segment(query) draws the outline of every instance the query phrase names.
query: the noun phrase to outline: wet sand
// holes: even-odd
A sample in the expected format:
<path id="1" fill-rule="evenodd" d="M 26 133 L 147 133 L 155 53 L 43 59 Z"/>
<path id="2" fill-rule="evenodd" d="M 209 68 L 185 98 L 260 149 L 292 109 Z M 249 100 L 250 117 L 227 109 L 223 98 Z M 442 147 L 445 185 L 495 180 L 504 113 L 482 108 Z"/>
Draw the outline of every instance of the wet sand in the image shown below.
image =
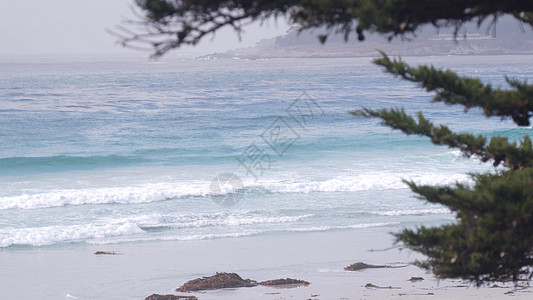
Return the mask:
<path id="1" fill-rule="evenodd" d="M 499 287 L 478 289 L 460 280 L 438 280 L 423 270 L 409 263 L 422 256 L 405 250 L 368 251 L 385 249 L 392 245 L 392 236 L 383 228 L 362 229 L 326 232 L 281 234 L 193 241 L 164 241 L 145 243 L 94 245 L 69 245 L 35 248 L 12 248 L 0 250 L 0 299 L 143 299 L 152 294 L 194 295 L 201 299 L 442 299 L 504 299 L 533 298 L 533 289 L 515 289 L 513 284 L 497 283 Z M 243 278 L 261 281 L 288 277 L 309 281 L 311 285 L 291 288 L 279 288 L 262 286 L 188 293 L 181 293 L 174 291 L 185 282 L 200 277 L 213 275 L 217 272 L 235 272 Z M 397 268 L 380 268 L 355 271 L 344 271 L 344 267 L 359 261 L 376 265 L 408 266 Z M 98 251 L 114 252 L 114 255 L 94 255 Z M 408 280 L 412 277 L 423 277 L 422 281 L 412 282 Z"/>

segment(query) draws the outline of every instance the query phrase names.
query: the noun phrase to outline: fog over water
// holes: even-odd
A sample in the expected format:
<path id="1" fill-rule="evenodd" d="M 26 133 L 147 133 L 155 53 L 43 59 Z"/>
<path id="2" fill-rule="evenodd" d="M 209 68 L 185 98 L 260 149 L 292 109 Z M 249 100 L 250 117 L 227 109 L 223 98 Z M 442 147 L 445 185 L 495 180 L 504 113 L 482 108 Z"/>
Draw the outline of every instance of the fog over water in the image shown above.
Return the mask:
<path id="1" fill-rule="evenodd" d="M 107 32 L 106 29 L 114 29 L 125 20 L 137 19 L 132 11 L 134 7 L 133 0 L 53 0 L 47 1 L 31 0 L 27 1 L 11 0 L 1 0 L 0 5 L 0 57 L 8 57 L 16 55 L 82 54 L 111 54 L 134 55 L 148 58 L 149 53 L 125 49 L 117 43 L 117 39 Z M 223 29 L 215 35 L 206 38 L 195 47 L 188 47 L 175 51 L 170 55 L 179 57 L 188 56 L 195 56 L 212 52 L 226 51 L 235 48 L 251 46 L 262 39 L 272 37 L 284 33 L 288 27 L 283 18 L 276 21 L 267 22 L 262 26 L 255 24 L 245 27 L 241 42 L 234 31 L 228 28 Z"/>

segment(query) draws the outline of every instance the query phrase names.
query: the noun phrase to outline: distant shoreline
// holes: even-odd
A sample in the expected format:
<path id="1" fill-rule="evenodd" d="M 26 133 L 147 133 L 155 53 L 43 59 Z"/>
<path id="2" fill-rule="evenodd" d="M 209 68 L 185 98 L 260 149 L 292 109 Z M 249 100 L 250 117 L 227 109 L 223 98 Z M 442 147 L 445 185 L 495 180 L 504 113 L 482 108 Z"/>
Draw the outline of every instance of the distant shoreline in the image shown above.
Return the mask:
<path id="1" fill-rule="evenodd" d="M 285 35 L 260 41 L 255 46 L 231 50 L 223 53 L 213 53 L 201 56 L 199 58 L 233 58 L 250 59 L 273 58 L 319 58 L 326 57 L 330 58 L 351 57 L 374 57 L 378 49 L 392 56 L 481 55 L 514 55 L 533 54 L 533 32 L 522 32 L 513 18 L 503 18 L 497 24 L 498 32 L 494 31 L 486 24 L 480 27 L 473 23 L 468 23 L 458 32 L 442 29 L 438 30 L 430 27 L 421 28 L 412 36 L 394 38 L 389 41 L 386 36 L 374 34 L 368 34 L 363 42 L 357 41 L 353 36 L 347 40 L 335 34 L 330 34 L 323 45 L 318 40 L 319 35 L 329 33 L 323 28 L 319 28 L 301 31 L 297 26 L 289 29 Z"/>
<path id="2" fill-rule="evenodd" d="M 218 53 L 213 54 L 205 55 L 194 58 L 194 60 L 206 60 L 229 59 L 256 60 L 281 59 L 342 59 L 365 58 L 376 58 L 381 57 L 377 51 L 375 52 L 378 54 L 372 55 L 346 56 L 321 56 L 317 55 L 313 56 L 290 56 L 268 57 L 240 57 L 236 56 L 232 57 L 228 56 L 214 56 Z M 478 57 L 483 56 L 529 56 L 533 55 L 533 51 L 530 53 L 522 53 L 510 54 L 506 53 L 494 54 L 431 54 L 427 55 L 423 54 L 417 55 L 410 55 L 394 54 L 386 53 L 387 55 L 392 57 L 396 56 L 407 57 L 413 57 L 417 58 L 422 57 L 463 57 L 474 56 Z"/>

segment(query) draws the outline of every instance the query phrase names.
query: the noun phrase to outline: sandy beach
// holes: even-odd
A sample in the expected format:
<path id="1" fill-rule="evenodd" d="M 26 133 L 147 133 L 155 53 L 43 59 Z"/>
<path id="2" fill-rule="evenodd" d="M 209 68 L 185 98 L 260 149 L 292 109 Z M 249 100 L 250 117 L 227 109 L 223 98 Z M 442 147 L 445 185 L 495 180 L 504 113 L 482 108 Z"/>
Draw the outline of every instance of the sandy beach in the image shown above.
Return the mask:
<path id="1" fill-rule="evenodd" d="M 0 2 L 0 286 L 0 300 L 204 300 L 495 299 L 533 299 L 533 147 L 533 95 L 533 1 L 445 1 L 440 3 L 408 1 L 178 1 L 162 0 L 68 1 L 4 0 Z M 429 258 L 438 275 L 470 276 L 479 280 L 521 278 L 519 282 L 489 282 L 482 286 L 461 278 L 442 278 L 416 265 Z"/>
<path id="2" fill-rule="evenodd" d="M 0 251 L 0 262 L 2 269 L 0 276 L 0 299 L 143 299 L 152 294 L 194 295 L 201 299 L 414 299 L 464 299 L 468 298 L 485 299 L 519 298 L 529 299 L 533 290 L 528 288 L 514 288 L 513 284 L 497 283 L 497 287 L 476 288 L 460 280 L 438 280 L 418 267 L 408 264 L 421 256 L 406 250 L 395 249 L 380 251 L 391 246 L 393 238 L 381 228 L 372 229 L 278 235 L 265 235 L 248 237 L 190 241 L 168 241 L 122 244 L 57 246 L 27 249 L 4 249 Z M 248 288 L 226 289 L 182 294 L 174 290 L 190 279 L 212 275 L 217 272 L 236 272 L 242 277 L 260 281 L 287 277 L 308 280 L 311 284 L 305 287 L 279 288 L 260 286 Z M 369 269 L 358 271 L 344 271 L 344 267 L 358 261 L 378 265 L 402 266 L 406 267 Z M 95 255 L 95 251 L 113 251 L 116 255 Z M 423 277 L 422 281 L 412 282 L 408 280 L 412 277 Z"/>
<path id="3" fill-rule="evenodd" d="M 294 299 L 483 298 L 531 298 L 530 289 L 516 289 L 510 284 L 478 289 L 460 280 L 438 280 L 410 263 L 421 256 L 410 251 L 386 250 L 393 245 L 392 232 L 417 226 L 439 226 L 455 219 L 446 207 L 427 205 L 415 197 L 401 180 L 411 179 L 422 184 L 443 185 L 469 181 L 468 173 L 486 171 L 493 168 L 462 157 L 458 151 L 432 145 L 427 139 L 412 137 L 378 126 L 376 121 L 355 118 L 347 112 L 359 107 L 376 108 L 405 102 L 407 111 L 428 111 L 428 119 L 476 134 L 520 136 L 525 133 L 511 122 L 483 121 L 482 128 L 452 107 L 432 106 L 426 93 L 413 86 L 400 85 L 364 58 L 342 59 L 260 60 L 177 61 L 161 63 L 138 61 L 103 60 L 88 64 L 85 60 L 42 63 L 22 61 L 1 63 L 0 76 L 7 92 L 1 120 L 9 131 L 2 149 L 0 183 L 0 299 L 144 299 L 153 294 L 179 294 L 176 289 L 190 280 L 227 271 L 258 282 L 286 278 L 309 281 L 309 286 L 286 289 L 261 286 L 187 293 L 203 299 Z M 435 65 L 461 70 L 462 74 L 480 74 L 495 84 L 504 83 L 503 71 L 527 78 L 533 69 L 524 65 L 524 56 L 431 58 Z M 208 197 L 216 177 L 229 171 L 242 179 L 242 200 L 234 207 L 220 207 Z M 313 108 L 316 117 L 303 124 L 291 112 L 295 104 Z M 257 174 L 248 172 L 249 164 L 258 162 L 249 150 L 267 154 L 272 158 Z M 345 271 L 346 266 L 359 262 L 370 264 L 401 267 Z M 282 124 L 290 132 L 279 145 L 271 139 Z M 224 188 L 223 196 L 234 192 L 231 186 Z M 115 252 L 115 255 L 95 255 L 99 251 Z M 416 282 L 408 281 L 413 277 L 425 278 Z"/>

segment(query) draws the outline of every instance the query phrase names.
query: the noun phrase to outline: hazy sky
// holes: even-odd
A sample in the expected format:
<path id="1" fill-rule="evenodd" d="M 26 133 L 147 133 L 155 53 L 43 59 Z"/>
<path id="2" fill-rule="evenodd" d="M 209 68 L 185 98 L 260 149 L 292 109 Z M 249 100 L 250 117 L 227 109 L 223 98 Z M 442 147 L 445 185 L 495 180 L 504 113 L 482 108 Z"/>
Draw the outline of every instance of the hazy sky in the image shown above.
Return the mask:
<path id="1" fill-rule="evenodd" d="M 105 31 L 106 28 L 112 29 L 122 21 L 133 16 L 131 9 L 133 0 L 0 0 L 0 56 L 54 54 L 78 54 L 117 53 L 133 54 L 137 52 L 121 47 L 115 38 Z M 250 46 L 262 39 L 279 35 L 285 32 L 288 27 L 284 20 L 279 19 L 277 23 L 273 22 L 263 26 L 253 25 L 247 28 L 241 42 L 233 31 L 229 28 L 218 33 L 213 37 L 209 36 L 196 47 L 190 47 L 174 51 L 171 55 L 181 56 L 187 54 L 200 54 L 218 51 L 223 51 L 235 48 Z"/>

